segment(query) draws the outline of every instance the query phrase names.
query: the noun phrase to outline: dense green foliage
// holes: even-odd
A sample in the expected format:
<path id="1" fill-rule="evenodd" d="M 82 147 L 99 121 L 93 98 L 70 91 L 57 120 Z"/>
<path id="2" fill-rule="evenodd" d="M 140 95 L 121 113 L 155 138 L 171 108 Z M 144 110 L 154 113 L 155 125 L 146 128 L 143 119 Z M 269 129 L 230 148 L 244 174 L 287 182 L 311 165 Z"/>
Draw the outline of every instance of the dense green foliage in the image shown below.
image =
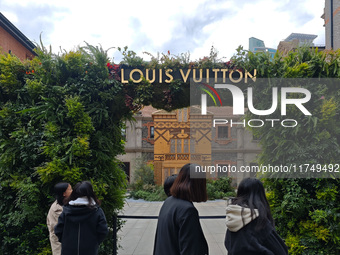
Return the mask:
<path id="1" fill-rule="evenodd" d="M 153 185 L 143 185 L 143 187 L 139 189 L 132 189 L 130 192 L 130 198 L 137 199 L 142 199 L 148 201 L 164 201 L 167 197 L 164 191 L 164 190 L 163 186 Z"/>
<path id="2" fill-rule="evenodd" d="M 134 181 L 129 186 L 129 197 L 135 199 L 142 199 L 148 201 L 162 201 L 166 199 L 166 195 L 162 186 L 155 185 L 154 180 L 154 169 L 152 164 L 148 164 L 145 158 L 141 157 L 136 159 L 136 162 L 134 174 Z"/>
<path id="3" fill-rule="evenodd" d="M 153 164 L 148 164 L 146 159 L 142 157 L 143 158 L 137 158 L 136 161 L 134 175 L 134 180 L 130 187 L 136 190 L 142 190 L 144 185 L 154 185 L 154 169 Z"/>
<path id="4" fill-rule="evenodd" d="M 60 181 L 67 181 L 73 185 L 80 180 L 90 180 L 94 186 L 95 192 L 100 200 L 110 226 L 112 226 L 113 213 L 122 208 L 126 185 L 126 178 L 115 156 L 124 152 L 121 131 L 124 125 L 124 120 L 132 118 L 132 112 L 125 104 L 124 87 L 110 75 L 107 65 L 109 61 L 106 52 L 99 48 L 89 46 L 74 52 L 70 52 L 57 55 L 50 53 L 43 47 L 37 50 L 38 56 L 31 61 L 21 63 L 14 55 L 0 55 L 0 194 L 0 230 L 1 254 L 48 254 L 50 250 L 46 220 L 46 216 L 53 199 L 53 186 Z M 113 242 L 109 237 L 102 248 L 102 254 L 109 254 Z"/>
<path id="5" fill-rule="evenodd" d="M 130 198 L 138 199 L 142 199 L 148 201 L 164 201 L 167 197 L 162 186 L 155 185 L 154 180 L 154 169 L 152 164 L 147 164 L 146 158 L 136 158 L 136 165 L 134 173 L 134 182 L 129 185 L 130 194 L 129 195 Z"/>
<path id="6" fill-rule="evenodd" d="M 306 88 L 312 93 L 312 98 L 306 105 L 312 116 L 304 116 L 294 107 L 288 107 L 286 118 L 298 120 L 299 124 L 296 128 L 286 128 L 278 125 L 274 128 L 267 124 L 261 128 L 250 128 L 254 135 L 261 138 L 262 152 L 259 156 L 258 163 L 265 165 L 270 164 L 276 166 L 293 164 L 297 165 L 304 164 L 320 164 L 324 166 L 330 164 L 339 164 L 340 146 L 340 91 L 339 87 L 340 69 L 340 51 L 334 52 L 320 52 L 308 49 L 302 48 L 283 57 L 278 54 L 272 59 L 267 54 L 244 54 L 241 48 L 233 60 L 236 65 L 251 71 L 256 68 L 258 78 L 316 78 L 313 83 L 304 83 L 300 86 Z M 268 191 L 268 197 L 276 224 L 279 233 L 284 237 L 289 248 L 290 254 L 340 254 L 340 197 L 339 190 L 340 186 L 339 173 L 332 173 L 326 178 L 300 178 L 290 179 L 276 178 L 275 174 L 269 179 L 265 179 L 265 184 Z M 262 92 L 254 95 L 254 105 L 259 109 L 269 109 L 272 99 L 270 86 L 257 88 L 254 82 L 254 89 L 258 89 Z M 248 112 L 246 119 L 263 119 L 267 116 L 257 116 Z M 269 117 L 279 119 L 281 118 L 279 109 Z M 326 78 L 334 78 L 337 82 L 325 83 Z"/>
<path id="7" fill-rule="evenodd" d="M 228 177 L 221 177 L 214 180 L 212 179 L 208 179 L 207 182 L 207 190 L 208 198 L 209 200 L 220 199 L 225 199 L 236 196 L 235 189 L 231 186 L 232 178 Z"/>
<path id="8" fill-rule="evenodd" d="M 132 83 L 123 86 L 119 81 L 119 66 L 111 65 L 105 51 L 100 48 L 90 46 L 76 51 L 55 55 L 43 48 L 37 49 L 38 57 L 23 64 L 13 55 L 0 55 L 0 230 L 1 254 L 50 254 L 47 229 L 45 223 L 49 205 L 53 202 L 52 191 L 54 184 L 61 180 L 68 181 L 73 185 L 78 181 L 87 179 L 92 182 L 110 224 L 114 213 L 122 207 L 126 183 L 124 172 L 120 168 L 115 156 L 124 152 L 124 144 L 121 133 L 125 120 L 132 118 L 133 112 L 146 105 L 169 110 L 189 106 L 189 84 L 176 80 L 167 85 L 151 84 L 145 80 L 137 85 Z M 134 53 L 125 48 L 120 50 L 124 56 L 121 65 L 155 68 L 242 68 L 251 72 L 256 69 L 258 78 L 315 78 L 321 81 L 307 85 L 313 96 L 306 106 L 312 112 L 312 116 L 304 117 L 293 107 L 287 107 L 287 117 L 299 120 L 299 125 L 293 129 L 276 126 L 250 129 L 255 136 L 261 138 L 262 151 L 257 162 L 264 165 L 311 164 L 336 164 L 340 153 L 340 92 L 339 87 L 321 82 L 326 78 L 340 78 L 340 52 L 319 52 L 307 49 L 300 49 L 285 56 L 277 55 L 272 59 L 269 55 L 248 53 L 240 49 L 230 62 L 222 63 L 213 47 L 209 56 L 192 63 L 186 53 L 174 58 L 171 54 L 152 57 L 150 62 L 146 62 Z M 280 235 L 285 239 L 291 254 L 340 254 L 340 182 L 338 178 L 320 179 L 300 179 L 266 178 L 265 184 L 276 225 Z M 145 192 L 154 193 L 157 198 L 164 195 L 162 188 L 153 186 L 151 170 L 144 167 L 136 184 L 140 197 L 148 197 Z M 254 93 L 254 104 L 257 109 L 268 109 L 272 100 L 270 86 L 258 87 L 261 93 Z M 232 195 L 227 188 L 228 180 L 217 180 L 208 183 L 209 198 Z M 112 247 L 108 238 L 100 253 L 109 255 Z M 262 117 L 248 113 L 246 119 L 258 119 Z M 281 118 L 280 112 L 276 110 L 271 117 Z"/>
<path id="9" fill-rule="evenodd" d="M 137 161 L 135 173 L 134 174 L 135 178 L 134 182 L 130 186 L 130 197 L 136 199 L 143 199 L 147 201 L 164 201 L 167 197 L 164 191 L 163 186 L 159 186 L 154 184 L 154 172 L 152 164 L 146 164 L 145 160 L 139 158 Z M 207 179 L 207 192 L 209 200 L 219 199 L 223 199 L 229 197 L 235 196 L 235 192 L 233 187 L 231 185 L 232 179 L 228 177 L 222 177 L 215 180 L 211 179 Z"/>
<path id="10" fill-rule="evenodd" d="M 208 199 L 211 200 L 220 199 L 224 199 L 235 196 L 235 190 L 230 186 L 232 178 L 227 178 L 223 177 L 215 180 L 208 179 L 207 184 L 207 189 Z M 164 201 L 167 197 L 164 191 L 163 186 L 159 186 L 155 185 L 146 184 L 139 187 L 141 188 L 136 188 L 136 186 L 131 186 L 134 188 L 130 192 L 130 197 L 136 199 L 142 199 L 148 201 Z"/>

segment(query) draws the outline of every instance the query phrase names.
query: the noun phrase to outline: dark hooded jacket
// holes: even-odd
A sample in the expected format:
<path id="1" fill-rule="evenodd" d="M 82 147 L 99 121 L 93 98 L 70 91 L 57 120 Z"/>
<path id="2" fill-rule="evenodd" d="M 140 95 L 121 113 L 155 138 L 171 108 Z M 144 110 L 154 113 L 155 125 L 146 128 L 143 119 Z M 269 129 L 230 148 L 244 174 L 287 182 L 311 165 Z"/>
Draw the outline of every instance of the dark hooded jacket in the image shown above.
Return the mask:
<path id="1" fill-rule="evenodd" d="M 55 233 L 62 245 L 62 255 L 94 255 L 98 254 L 98 249 L 99 245 L 105 238 L 108 232 L 108 227 L 104 213 L 100 207 L 96 205 L 92 208 L 87 207 L 85 203 L 79 203 L 75 205 L 68 205 L 64 206 L 62 214 L 59 216 L 58 223 L 55 228 Z"/>
<path id="2" fill-rule="evenodd" d="M 191 202 L 170 196 L 165 201 L 160 211 L 157 225 L 153 255 L 209 255 L 208 246 L 201 227 L 197 210 Z"/>
<path id="3" fill-rule="evenodd" d="M 225 241 L 225 246 L 228 252 L 227 255 L 288 255 L 288 251 L 287 247 L 275 230 L 273 226 L 269 221 L 259 230 L 257 230 L 258 211 L 256 208 L 253 216 L 249 208 L 242 207 L 238 205 L 228 205 L 227 210 L 227 215 L 226 219 L 227 231 Z"/>

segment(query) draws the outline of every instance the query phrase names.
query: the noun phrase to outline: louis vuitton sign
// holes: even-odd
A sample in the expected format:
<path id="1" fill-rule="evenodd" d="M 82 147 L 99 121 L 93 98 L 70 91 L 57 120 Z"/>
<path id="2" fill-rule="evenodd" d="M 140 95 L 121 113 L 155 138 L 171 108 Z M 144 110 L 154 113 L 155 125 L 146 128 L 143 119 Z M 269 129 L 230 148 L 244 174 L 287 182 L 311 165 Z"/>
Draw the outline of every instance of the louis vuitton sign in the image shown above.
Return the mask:
<path id="1" fill-rule="evenodd" d="M 121 83 L 128 83 L 130 79 L 134 83 L 138 83 L 142 82 L 143 78 L 151 83 L 156 83 L 160 84 L 165 83 L 171 83 L 175 79 L 181 80 L 185 83 L 190 81 L 191 79 L 195 82 L 209 82 L 212 78 L 216 83 L 217 80 L 222 81 L 222 83 L 230 82 L 236 83 L 243 82 L 247 83 L 249 79 L 256 81 L 256 69 L 251 73 L 247 71 L 237 70 L 225 68 L 226 69 L 179 69 L 175 70 L 171 69 L 161 69 L 125 68 L 121 68 L 120 73 Z"/>

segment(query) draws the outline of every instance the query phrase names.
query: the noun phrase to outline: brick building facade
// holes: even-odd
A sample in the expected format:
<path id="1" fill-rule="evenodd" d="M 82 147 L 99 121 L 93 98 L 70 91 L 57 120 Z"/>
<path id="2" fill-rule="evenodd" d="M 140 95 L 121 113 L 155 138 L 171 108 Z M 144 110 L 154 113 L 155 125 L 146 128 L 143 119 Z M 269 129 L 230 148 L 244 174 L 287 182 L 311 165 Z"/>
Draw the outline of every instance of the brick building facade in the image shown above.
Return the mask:
<path id="1" fill-rule="evenodd" d="M 4 54 L 9 53 L 17 56 L 20 60 L 31 59 L 36 55 L 34 51 L 35 45 L 21 32 L 0 12 L 0 53 Z"/>
<path id="2" fill-rule="evenodd" d="M 325 0 L 325 4 L 324 13 L 322 16 L 323 20 L 324 19 L 326 48 L 328 50 L 332 49 L 337 50 L 335 49 L 340 49 L 340 0 Z"/>

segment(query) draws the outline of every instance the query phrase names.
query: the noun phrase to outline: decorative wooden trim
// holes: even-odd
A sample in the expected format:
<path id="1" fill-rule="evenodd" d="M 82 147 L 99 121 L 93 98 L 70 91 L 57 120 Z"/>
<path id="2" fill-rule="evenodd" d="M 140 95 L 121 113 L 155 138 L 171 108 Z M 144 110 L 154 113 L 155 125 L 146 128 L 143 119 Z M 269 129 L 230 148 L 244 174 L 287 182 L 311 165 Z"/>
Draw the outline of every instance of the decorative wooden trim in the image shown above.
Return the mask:
<path id="1" fill-rule="evenodd" d="M 164 161 L 165 156 L 163 155 L 165 154 L 154 154 L 154 160 L 157 161 Z"/>

